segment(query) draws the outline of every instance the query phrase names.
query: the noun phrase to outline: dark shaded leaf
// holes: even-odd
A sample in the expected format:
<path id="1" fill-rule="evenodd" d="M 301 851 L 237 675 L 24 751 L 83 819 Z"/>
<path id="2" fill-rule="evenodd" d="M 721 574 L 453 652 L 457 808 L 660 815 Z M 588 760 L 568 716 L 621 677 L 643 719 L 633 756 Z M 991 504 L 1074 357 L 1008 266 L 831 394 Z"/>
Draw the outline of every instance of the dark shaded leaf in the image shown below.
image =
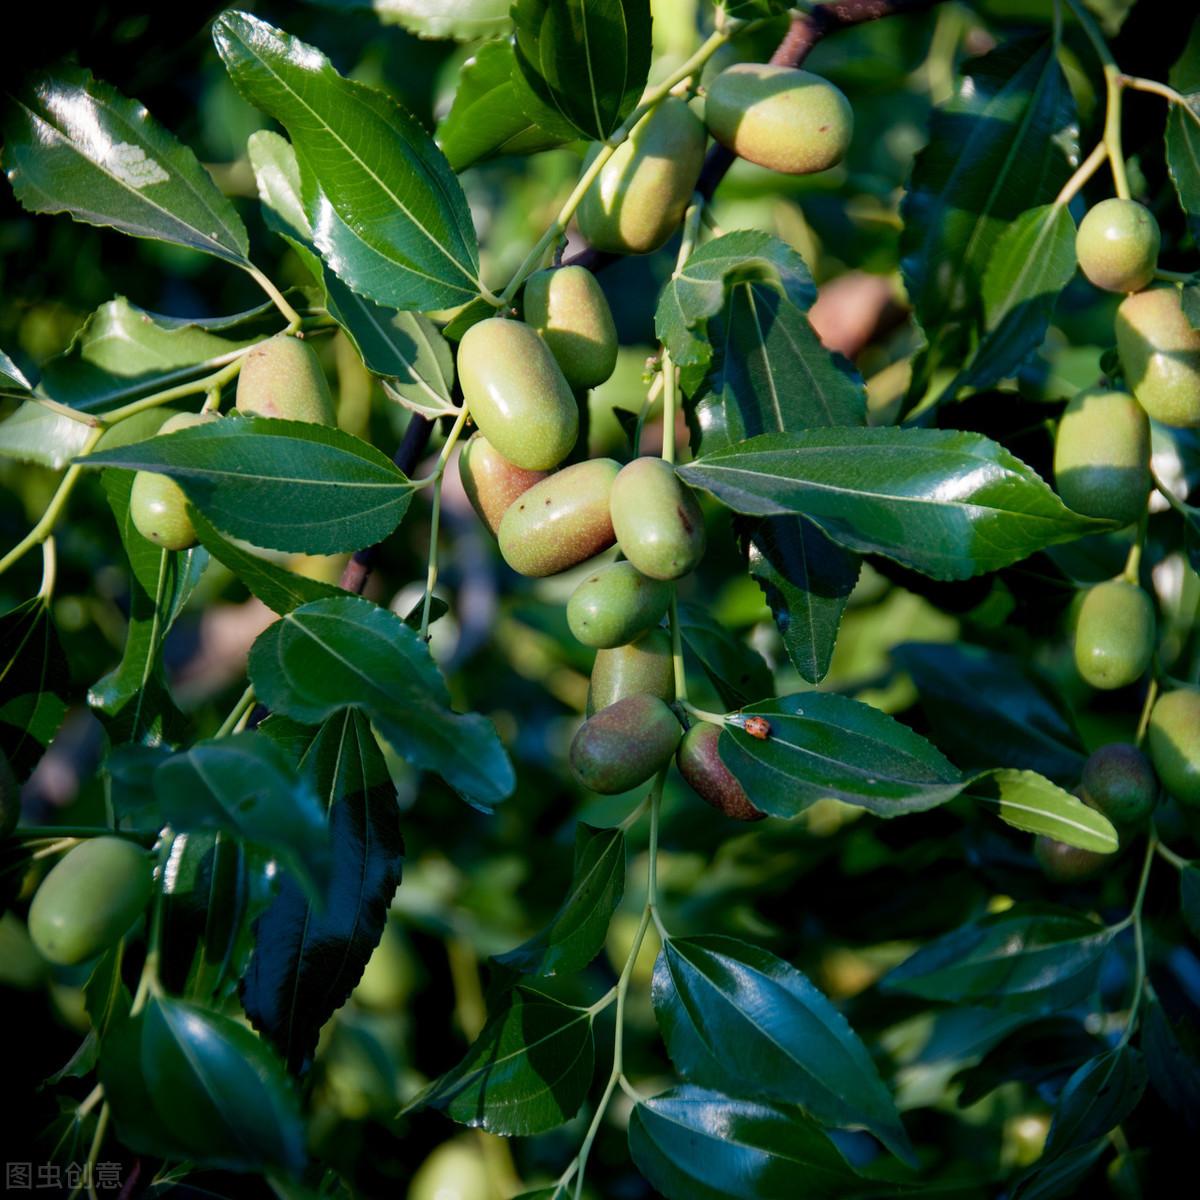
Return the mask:
<path id="1" fill-rule="evenodd" d="M 1106 1137 L 1109 1132 L 1125 1120 L 1141 1100 L 1147 1081 L 1147 1072 L 1141 1053 L 1126 1043 L 1087 1061 L 1072 1074 L 1059 1097 L 1043 1155 L 1043 1160 L 1062 1155 L 1068 1151 Z"/>
<path id="2" fill-rule="evenodd" d="M 685 645 L 696 656 L 723 702 L 734 709 L 769 695 L 774 689 L 771 672 L 759 653 L 734 636 L 712 617 L 704 607 L 692 604 L 679 605 L 679 626 Z"/>
<path id="3" fill-rule="evenodd" d="M 70 686 L 66 657 L 47 606 L 42 597 L 35 597 L 0 616 L 0 727 L 4 752 L 17 778 L 22 781 L 31 771 L 56 734 L 66 712 Z"/>
<path id="4" fill-rule="evenodd" d="M 1179 1116 L 1191 1131 L 1200 1130 L 1200 1038 L 1193 1024 L 1169 1020 L 1158 1000 L 1146 1001 L 1143 1011 L 1140 1041 L 1150 1082 L 1155 1090 L 1171 1110 Z"/>

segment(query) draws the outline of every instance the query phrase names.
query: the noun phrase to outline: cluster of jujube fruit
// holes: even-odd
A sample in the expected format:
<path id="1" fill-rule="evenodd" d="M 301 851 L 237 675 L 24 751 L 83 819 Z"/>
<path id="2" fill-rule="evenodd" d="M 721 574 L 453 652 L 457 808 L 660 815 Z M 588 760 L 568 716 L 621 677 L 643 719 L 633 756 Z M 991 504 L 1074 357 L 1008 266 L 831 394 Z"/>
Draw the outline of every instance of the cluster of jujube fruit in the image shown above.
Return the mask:
<path id="1" fill-rule="evenodd" d="M 1077 262 L 1091 284 L 1126 296 L 1116 312 L 1115 329 L 1118 356 L 1128 391 L 1105 388 L 1086 389 L 1070 400 L 1057 429 L 1054 459 L 1055 484 L 1063 500 L 1075 511 L 1125 526 L 1145 520 L 1152 485 L 1150 418 L 1172 427 L 1200 427 L 1200 334 L 1185 314 L 1178 286 L 1155 280 L 1161 232 L 1147 208 L 1129 199 L 1111 198 L 1092 207 L 1079 225 L 1076 241 Z M 1159 781 L 1182 806 L 1200 809 L 1200 691 L 1180 686 L 1159 696 L 1150 714 L 1147 730 L 1151 763 L 1133 745 L 1106 745 L 1088 760 L 1081 785 L 1082 797 L 1124 829 L 1142 822 L 1154 807 Z M 1074 657 L 1081 679 L 1096 689 L 1117 689 L 1136 683 L 1153 663 L 1157 640 L 1155 604 L 1138 580 L 1139 555 L 1134 554 L 1124 575 L 1091 587 L 1082 597 L 1075 618 Z M 1099 869 L 1103 857 L 1040 838 L 1037 857 L 1054 878 L 1077 878 Z"/>

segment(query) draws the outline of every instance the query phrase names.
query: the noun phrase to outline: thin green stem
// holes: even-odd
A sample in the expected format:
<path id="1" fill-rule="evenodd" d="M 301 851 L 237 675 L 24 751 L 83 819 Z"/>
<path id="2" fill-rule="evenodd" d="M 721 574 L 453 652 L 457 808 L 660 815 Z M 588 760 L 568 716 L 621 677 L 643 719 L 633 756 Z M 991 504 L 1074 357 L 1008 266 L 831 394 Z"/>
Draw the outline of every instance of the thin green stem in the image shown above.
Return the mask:
<path id="1" fill-rule="evenodd" d="M 1076 17 L 1093 47 L 1102 65 L 1115 68 L 1116 64 L 1102 33 L 1094 18 L 1083 5 L 1080 0 L 1067 0 L 1068 5 Z"/>
<path id="2" fill-rule="evenodd" d="M 1146 981 L 1146 967 L 1145 936 L 1142 921 L 1142 911 L 1157 844 L 1157 836 L 1152 829 L 1149 835 L 1136 894 L 1130 916 L 1134 934 L 1135 950 L 1135 963 L 1134 984 L 1129 1007 L 1129 1016 L 1118 1046 L 1123 1046 L 1128 1043 L 1136 1027 L 1138 1011 Z"/>
<path id="3" fill-rule="evenodd" d="M 300 328 L 302 319 L 299 313 L 294 309 L 275 285 L 263 272 L 253 265 L 249 265 L 246 269 L 272 301 L 283 316 L 287 322 L 286 333 L 293 334 Z"/>
<path id="4" fill-rule="evenodd" d="M 669 609 L 669 623 L 671 639 L 676 698 L 677 702 L 687 707 L 687 693 L 686 672 L 681 627 L 678 614 L 677 592 L 673 589 Z"/>
<path id="5" fill-rule="evenodd" d="M 162 608 L 171 552 L 164 547 L 160 553 L 160 562 L 155 594 L 148 649 L 145 661 L 132 722 L 133 740 L 137 741 L 140 734 L 140 724 L 143 705 L 146 695 L 146 688 L 152 672 L 155 659 L 158 652 L 162 621 Z"/>
<path id="6" fill-rule="evenodd" d="M 1147 531 L 1148 519 L 1148 508 L 1144 508 L 1138 522 L 1134 540 L 1129 551 L 1123 571 L 1122 578 L 1127 582 L 1137 586 L 1139 582 L 1142 554 Z"/>
<path id="7" fill-rule="evenodd" d="M 416 480 L 411 481 L 414 488 L 419 489 L 437 483 L 445 469 L 453 449 L 460 437 L 469 415 L 465 404 L 459 410 L 454 424 L 451 429 L 442 448 L 434 468 L 429 475 Z"/>
<path id="8" fill-rule="evenodd" d="M 130 1016 L 135 1016 L 142 1011 L 151 994 L 158 994 L 160 990 L 158 972 L 161 950 L 161 941 L 164 906 L 164 880 L 167 864 L 173 848 L 175 833 L 167 826 L 161 831 L 161 842 L 158 852 L 158 869 L 156 877 L 146 955 L 138 985 L 130 1011 Z"/>
<path id="9" fill-rule="evenodd" d="M 254 346 L 248 346 L 231 353 L 225 365 L 212 374 L 146 396 L 102 415 L 106 426 L 111 426 L 141 412 L 185 397 L 219 390 L 238 375 L 246 356 Z"/>
<path id="10" fill-rule="evenodd" d="M 53 536 L 48 536 L 42 544 L 43 564 L 43 573 L 38 595 L 44 602 L 48 603 L 52 597 L 56 582 L 57 568 L 56 544 Z"/>
<path id="11" fill-rule="evenodd" d="M 1054 201 L 1055 205 L 1060 207 L 1069 204 L 1100 167 L 1108 157 L 1108 145 L 1101 139 L 1064 185 Z"/>
<path id="12" fill-rule="evenodd" d="M 1178 870 L 1182 870 L 1190 866 L 1190 861 L 1177 854 L 1164 844 L 1157 841 L 1155 848 L 1157 854 Z"/>
<path id="13" fill-rule="evenodd" d="M 1158 95 L 1182 108 L 1191 119 L 1200 126 L 1200 111 L 1189 103 L 1187 97 L 1168 85 L 1150 79 L 1122 74 L 1120 80 L 1122 86 L 1135 90 Z"/>
<path id="14" fill-rule="evenodd" d="M 32 862 L 55 856 L 73 848 L 79 843 L 79 839 L 71 837 L 66 837 L 43 846 L 29 856 Z"/>
<path id="15" fill-rule="evenodd" d="M 1154 279 L 1168 282 L 1179 283 L 1187 285 L 1197 282 L 1198 276 L 1196 272 L 1189 273 L 1177 272 L 1161 269 L 1156 269 L 1154 275 Z"/>
<path id="16" fill-rule="evenodd" d="M 688 714 L 700 720 L 722 726 L 728 723 L 728 714 L 717 713 L 702 709 L 690 703 L 685 699 L 680 699 L 679 704 Z"/>
<path id="17" fill-rule="evenodd" d="M 79 411 L 45 396 L 33 394 L 25 397 L 30 401 L 75 422 L 95 428 L 103 426 L 103 419 L 95 414 Z"/>
<path id="18" fill-rule="evenodd" d="M 1157 678 L 1151 678 L 1143 704 L 1138 723 L 1135 738 L 1135 745 L 1141 746 L 1145 738 L 1150 718 L 1159 690 L 1159 684 Z"/>
<path id="19" fill-rule="evenodd" d="M 434 589 L 438 578 L 440 517 L 444 473 L 451 453 L 465 425 L 468 415 L 468 410 L 465 401 L 443 447 L 432 475 L 433 487 L 430 535 L 426 584 L 423 598 L 420 634 L 422 640 L 428 641 Z"/>
<path id="20" fill-rule="evenodd" d="M 254 687 L 251 683 L 244 691 L 215 734 L 215 738 L 222 738 L 234 732 L 239 724 L 252 710 L 256 702 L 256 696 Z"/>
<path id="21" fill-rule="evenodd" d="M 1117 196 L 1128 200 L 1130 194 L 1122 148 L 1121 118 L 1122 104 L 1122 75 L 1097 23 L 1079 0 L 1066 0 L 1092 45 L 1102 65 L 1106 91 L 1106 114 L 1103 139 L 1107 149 Z"/>
<path id="22" fill-rule="evenodd" d="M 94 837 L 118 837 L 133 841 L 146 846 L 152 845 L 157 839 L 157 833 L 152 833 L 115 830 L 101 826 L 62 826 L 21 826 L 9 836 L 15 841 L 31 841 L 62 838 L 84 839 Z"/>

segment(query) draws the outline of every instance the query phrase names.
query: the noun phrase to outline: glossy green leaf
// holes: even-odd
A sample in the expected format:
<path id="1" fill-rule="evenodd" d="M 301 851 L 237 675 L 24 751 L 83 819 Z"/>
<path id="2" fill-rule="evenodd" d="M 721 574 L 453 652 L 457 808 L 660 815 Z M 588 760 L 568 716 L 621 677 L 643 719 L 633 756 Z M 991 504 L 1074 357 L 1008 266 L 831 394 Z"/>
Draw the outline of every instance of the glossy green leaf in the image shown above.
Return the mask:
<path id="1" fill-rule="evenodd" d="M 17 778 L 24 779 L 52 741 L 66 713 L 70 694 L 70 677 L 66 657 L 48 607 L 41 597 L 33 597 L 0 616 L 0 730 L 3 734 L 0 743 Z"/>
<path id="2" fill-rule="evenodd" d="M 373 544 L 391 532 L 403 517 L 412 496 L 412 485 L 388 458 L 370 444 L 337 429 L 304 422 L 232 416 L 117 449 L 100 451 L 81 461 L 88 467 L 115 466 L 156 471 L 176 479 L 191 501 L 221 532 L 267 548 L 328 555 Z"/>
<path id="3" fill-rule="evenodd" d="M 493 1014 L 459 1066 L 432 1082 L 408 1107 L 435 1107 L 459 1123 L 504 1136 L 526 1136 L 557 1127 L 574 1117 L 586 1095 L 594 1072 L 592 1017 L 586 1009 L 575 1008 L 524 987 L 508 992 L 499 1011 Z"/>
<path id="4" fill-rule="evenodd" d="M 816 1120 L 829 1126 L 864 1126 L 912 1166 L 915 1155 L 891 1098 L 866 1048 L 842 1015 L 800 971 L 771 953 L 737 939 L 721 936 L 667 939 L 657 962 L 653 982 L 654 1009 L 671 1060 L 686 1080 L 746 1097 L 800 1105 Z"/>
<path id="5" fill-rule="evenodd" d="M 157 239 L 199 250 L 243 267 L 249 263 L 246 230 L 229 200 L 223 196 L 191 151 L 152 118 L 145 108 L 78 67 L 62 64 L 51 74 L 37 75 L 9 106 L 4 126 L 3 165 L 19 202 L 31 212 L 69 213 L 74 219 L 98 226 L 110 226 L 133 236 Z"/>
<path id="6" fill-rule="evenodd" d="M 1189 41 L 1170 72 L 1169 78 L 1173 88 L 1185 95 L 1186 107 L 1171 103 L 1167 120 L 1165 151 L 1167 166 L 1181 206 L 1187 214 L 1193 238 L 1200 236 L 1200 70 L 1196 66 L 1197 51 L 1200 47 L 1200 36 L 1193 25 Z"/>
<path id="7" fill-rule="evenodd" d="M 603 947 L 611 918 L 624 893 L 625 873 L 625 839 L 621 829 L 595 828 L 581 822 L 577 826 L 573 875 L 570 891 L 546 928 L 515 949 L 496 957 L 496 963 L 524 974 L 543 976 L 576 972 L 589 964 Z"/>
<path id="8" fill-rule="evenodd" d="M 1059 1097 L 1042 1158 L 1056 1157 L 1075 1147 L 1103 1138 L 1127 1118 L 1140 1101 L 1147 1083 L 1147 1072 L 1142 1056 L 1134 1047 L 1126 1043 L 1093 1058 L 1078 1068 L 1067 1081 Z"/>
<path id="9" fill-rule="evenodd" d="M 478 161 L 509 155 L 528 155 L 560 145 L 566 138 L 542 130 L 519 106 L 519 90 L 512 77 L 516 64 L 512 40 L 504 39 L 483 44 L 463 65 L 452 105 L 437 129 L 437 139 L 452 168 L 459 172 Z"/>
<path id="10" fill-rule="evenodd" d="M 1140 1047 L 1144 1056 L 1150 1083 L 1171 1111 L 1185 1116 L 1192 1131 L 1197 1128 L 1200 1111 L 1200 1042 L 1193 1022 L 1169 1018 L 1158 998 L 1145 1000 L 1140 1031 Z"/>
<path id="11" fill-rule="evenodd" d="M 1068 1200 L 1081 1194 L 1080 1186 L 1110 1149 L 1107 1139 L 1102 1139 L 1070 1151 L 1043 1164 L 1039 1162 L 1017 1185 L 1012 1192 L 1014 1200 Z"/>
<path id="12" fill-rule="evenodd" d="M 651 55 L 651 14 L 649 0 L 514 0 L 512 11 L 515 27 L 515 59 L 521 76 L 537 105 L 532 114 L 542 128 L 562 136 L 604 141 L 636 107 L 647 80 Z"/>
<path id="13" fill-rule="evenodd" d="M 218 830 L 273 852 L 318 901 L 325 894 L 330 872 L 330 839 L 326 819 L 310 779 L 300 773 L 274 741 L 257 732 L 245 732 L 222 738 L 202 741 L 164 761 L 155 771 L 154 784 L 163 815 L 177 831 Z"/>
<path id="14" fill-rule="evenodd" d="M 286 126 L 300 164 L 306 213 L 324 261 L 351 289 L 377 302 L 401 309 L 428 309 L 461 304 L 478 295 L 478 249 L 469 209 L 447 161 L 418 122 L 385 94 L 340 76 L 321 52 L 247 14 L 227 10 L 214 22 L 214 41 L 235 84 L 248 100 Z"/>
<path id="15" fill-rule="evenodd" d="M 983 917 L 926 944 L 884 978 L 883 988 L 933 1000 L 975 1004 L 1025 1012 L 1051 1012 L 1081 1001 L 1095 988 L 1101 960 L 1114 936 L 1114 929 L 1073 911 L 1026 904 Z"/>
<path id="16" fill-rule="evenodd" d="M 384 24 L 398 25 L 423 38 L 439 39 L 452 38 L 468 42 L 507 31 L 510 24 L 509 9 L 511 0 L 313 0 L 323 7 L 351 11 L 370 11 Z"/>
<path id="17" fill-rule="evenodd" d="M 968 784 L 965 790 L 974 799 L 995 808 L 1000 818 L 1010 825 L 1026 832 L 1042 834 L 1080 848 L 1100 853 L 1114 853 L 1119 847 L 1118 835 L 1108 818 L 1039 774 L 1027 770 L 1001 769 L 984 774 Z"/>
<path id="18" fill-rule="evenodd" d="M 68 1062 L 45 1081 L 50 1085 L 56 1085 L 66 1078 L 84 1078 L 96 1068 L 100 1045 L 109 1028 L 126 1018 L 131 1007 L 132 997 L 122 978 L 121 970 L 125 943 L 121 941 L 104 952 L 88 977 L 83 989 L 84 1005 L 90 1026 L 81 1044 Z"/>
<path id="19" fill-rule="evenodd" d="M 8 354 L 0 349 L 0 389 L 5 390 L 13 389 L 19 392 L 29 392 L 33 390 L 33 385 Z"/>
<path id="20" fill-rule="evenodd" d="M 859 1178 L 819 1126 L 787 1107 L 735 1098 L 696 1087 L 678 1087 L 637 1104 L 630 1118 L 628 1133 L 630 1153 L 639 1171 L 666 1200 L 763 1200 L 767 1198 L 804 1197 L 808 1200 L 831 1200 L 867 1194 L 883 1194 L 883 1189 Z"/>
<path id="21" fill-rule="evenodd" d="M 0 422 L 0 457 L 36 464 L 57 470 L 67 465 L 73 458 L 84 450 L 88 439 L 93 431 L 90 426 L 54 411 L 30 399 L 22 403 L 6 418 Z"/>
<path id="22" fill-rule="evenodd" d="M 249 673 L 260 699 L 274 711 L 308 723 L 317 723 L 346 707 L 359 707 L 394 750 L 417 768 L 437 772 L 469 802 L 488 808 L 512 793 L 514 770 L 491 722 L 477 714 L 462 715 L 450 710 L 447 688 L 420 635 L 392 612 L 350 595 L 311 602 L 293 610 L 259 636 L 250 654 Z"/>
<path id="23" fill-rule="evenodd" d="M 298 1101 L 280 1064 L 266 1046 L 245 1025 L 229 1017 L 177 999 L 153 997 L 140 1014 L 116 1028 L 101 1049 L 100 1076 L 118 1135 L 124 1144 L 138 1153 L 236 1171 L 274 1169 L 297 1173 L 305 1162 L 305 1136 Z"/>
<path id="24" fill-rule="evenodd" d="M 311 1059 L 320 1029 L 348 997 L 382 935 L 389 905 L 399 883 L 403 849 L 395 788 L 366 718 L 354 710 L 345 710 L 330 718 L 320 729 L 301 761 L 301 769 L 314 778 L 317 795 L 328 813 L 332 862 L 329 888 L 317 908 L 295 883 L 285 878 L 275 899 L 255 924 L 255 950 L 242 980 L 241 1003 L 255 1028 L 273 1044 L 291 1070 L 299 1073 Z"/>
<path id="25" fill-rule="evenodd" d="M 698 660 L 724 703 L 731 708 L 737 708 L 770 695 L 774 688 L 771 672 L 758 652 L 734 636 L 709 614 L 706 608 L 693 604 L 679 605 L 679 626 L 686 647 Z"/>
<path id="26" fill-rule="evenodd" d="M 851 549 L 881 554 L 937 579 L 961 579 L 1009 565 L 1042 548 L 1107 528 L 1107 524 L 1070 512 L 1037 474 L 998 444 L 978 434 L 953 430 L 877 428 L 873 429 L 821 429 L 799 434 L 770 434 L 706 455 L 678 470 L 685 482 L 708 491 L 735 511 L 753 515 L 802 514 L 839 543 Z"/>
<path id="27" fill-rule="evenodd" d="M 901 210 L 904 223 L 901 245 L 904 281 L 929 345 L 925 361 L 930 367 L 959 355 L 983 318 L 978 301 L 987 266 L 1002 235 L 1029 208 L 1050 202 L 1068 176 L 1077 138 L 1072 97 L 1050 41 L 1039 37 L 1010 42 L 966 65 L 955 97 L 932 113 L 929 144 L 918 156 Z"/>

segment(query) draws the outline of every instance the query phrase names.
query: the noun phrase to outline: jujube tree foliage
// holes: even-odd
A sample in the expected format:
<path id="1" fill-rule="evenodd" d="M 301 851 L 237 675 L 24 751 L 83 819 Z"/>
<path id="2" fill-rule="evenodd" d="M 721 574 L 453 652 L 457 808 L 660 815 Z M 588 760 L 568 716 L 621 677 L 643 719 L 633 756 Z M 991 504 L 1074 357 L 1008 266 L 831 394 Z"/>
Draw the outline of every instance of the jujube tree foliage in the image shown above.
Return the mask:
<path id="1" fill-rule="evenodd" d="M 1152 57 L 1136 47 L 1154 4 L 1005 3 L 562 0 L 375 5 L 326 1 L 264 16 L 229 9 L 211 20 L 212 49 L 187 45 L 219 103 L 231 161 L 208 167 L 116 79 L 61 60 L 14 80 L 5 99 L 3 162 L 17 204 L 52 221 L 65 246 L 128 244 L 149 296 L 179 273 L 202 280 L 191 311 L 164 315 L 116 295 L 52 347 L 2 310 L 4 528 L 14 535 L 0 563 L 0 700 L 4 981 L 52 1035 L 28 1056 L 58 1119 L 12 1157 L 75 1166 L 79 1193 L 105 1164 L 139 1195 L 195 1186 L 217 1194 L 575 1197 L 1140 1196 L 1175 1188 L 1171 1148 L 1200 1122 L 1200 632 L 1200 441 L 1200 23 L 1180 11 Z M 217 684 L 188 687 L 187 634 L 231 609 L 251 615 Z M 267 299 L 239 312 L 221 299 L 240 276 Z M 75 803 L 48 803 L 47 778 L 72 769 Z"/>

